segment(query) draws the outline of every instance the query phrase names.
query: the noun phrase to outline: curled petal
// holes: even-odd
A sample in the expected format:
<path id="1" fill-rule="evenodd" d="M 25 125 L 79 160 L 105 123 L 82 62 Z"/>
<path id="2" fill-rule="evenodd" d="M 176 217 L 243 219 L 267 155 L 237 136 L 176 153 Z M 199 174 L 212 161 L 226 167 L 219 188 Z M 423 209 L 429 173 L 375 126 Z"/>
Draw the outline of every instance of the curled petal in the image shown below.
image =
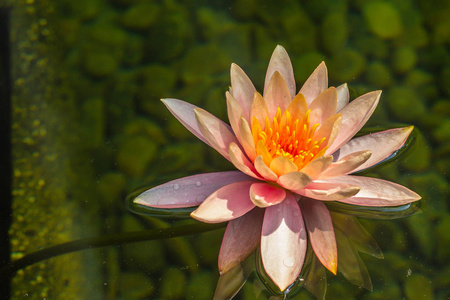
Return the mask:
<path id="1" fill-rule="evenodd" d="M 237 65 L 233 63 L 230 70 L 231 83 L 231 87 L 233 96 L 237 101 L 242 109 L 244 118 L 250 121 L 250 113 L 252 101 L 254 94 L 256 90 L 252 82 L 241 68 Z"/>
<path id="2" fill-rule="evenodd" d="M 339 176 L 354 172 L 357 168 L 366 162 L 371 156 L 372 152 L 368 150 L 362 151 L 352 153 L 333 163 L 329 166 L 327 170 L 323 172 L 320 176 L 320 178 L 330 178 Z"/>
<path id="3" fill-rule="evenodd" d="M 333 160 L 333 156 L 322 156 L 316 159 L 315 159 L 308 164 L 302 169 L 300 170 L 301 172 L 307 174 L 310 178 L 314 179 L 313 180 L 317 178 L 332 164 Z"/>
<path id="4" fill-rule="evenodd" d="M 275 72 L 279 72 L 286 83 L 290 96 L 290 100 L 295 96 L 296 92 L 295 80 L 291 61 L 285 49 L 278 44 L 274 51 L 270 60 L 265 79 L 264 94 L 265 95 L 270 81 L 272 77 Z"/>
<path id="5" fill-rule="evenodd" d="M 326 206 L 323 202 L 309 199 L 302 197 L 300 201 L 305 223 L 311 243 L 313 249 L 317 257 L 326 268 L 336 275 L 337 269 L 337 249 L 332 220 L 329 212 Z"/>
<path id="6" fill-rule="evenodd" d="M 302 216 L 299 206 L 295 198 L 292 194 L 288 193 L 285 200 L 277 205 L 266 208 L 262 227 L 261 246 L 261 255 L 264 268 L 268 275 L 279 288 L 283 291 L 296 280 L 302 268 L 306 252 L 307 244 L 306 233 Z"/>
<path id="7" fill-rule="evenodd" d="M 288 173 L 287 173 L 279 177 L 277 181 L 278 184 L 284 188 L 294 191 L 304 188 L 306 186 L 311 183 L 312 179 L 307 175 L 301 172 L 297 172 L 296 171 Z"/>
<path id="8" fill-rule="evenodd" d="M 253 165 L 248 159 L 240 148 L 236 143 L 232 142 L 229 146 L 229 154 L 230 160 L 236 168 L 245 174 L 254 178 L 258 179 L 263 180 L 263 179 L 257 172 Z"/>
<path id="9" fill-rule="evenodd" d="M 220 274 L 224 274 L 236 266 L 243 261 L 253 252 L 260 242 L 261 230 L 264 212 L 264 210 L 255 208 L 241 217 L 230 221 L 225 232 L 219 254 L 218 260 L 219 270 Z"/>
<path id="10" fill-rule="evenodd" d="M 413 129 L 413 125 L 408 127 L 392 129 L 371 134 L 370 134 L 355 138 L 349 141 L 339 149 L 339 154 L 338 159 L 356 151 L 369 150 L 373 153 L 368 160 L 354 170 L 352 171 L 354 172 L 368 168 L 380 162 L 388 157 L 397 150 L 402 147 L 409 135 Z"/>
<path id="11" fill-rule="evenodd" d="M 330 87 L 323 92 L 313 101 L 309 107 L 311 111 L 310 118 L 312 125 L 317 123 L 321 124 L 327 119 L 332 116 L 336 114 L 337 100 L 337 95 L 336 88 Z"/>
<path id="12" fill-rule="evenodd" d="M 368 206 L 397 206 L 413 202 L 422 198 L 419 195 L 405 187 L 395 183 L 380 179 L 360 176 L 344 175 L 336 178 L 326 179 L 330 182 L 334 182 L 338 181 L 346 184 L 357 185 L 362 189 L 356 196 L 349 198 L 338 200 L 341 202 L 357 205 Z"/>
<path id="13" fill-rule="evenodd" d="M 178 179 L 168 182 L 145 191 L 133 200 L 136 203 L 147 206 L 161 208 L 178 208 L 196 206 L 202 203 L 206 198 L 208 196 L 218 189 L 224 186 L 232 183 L 251 179 L 252 178 L 238 171 L 230 171 L 228 172 L 223 172 L 199 174 Z"/>
<path id="14" fill-rule="evenodd" d="M 279 203 L 284 200 L 286 196 L 286 192 L 284 189 L 280 188 L 264 183 L 258 182 L 260 183 L 253 183 L 250 188 L 250 197 L 253 203 L 257 206 L 262 208 L 274 205 Z"/>
<path id="15" fill-rule="evenodd" d="M 377 105 L 382 91 L 374 91 L 363 95 L 354 100 L 342 109 L 339 111 L 342 115 L 342 122 L 338 133 L 333 143 L 328 145 L 329 147 L 326 152 L 327 155 L 334 153 L 338 149 L 353 137 L 358 132 L 371 116 Z"/>
<path id="16" fill-rule="evenodd" d="M 313 72 L 307 80 L 302 87 L 299 92 L 305 96 L 306 101 L 308 105 L 328 87 L 328 78 L 326 65 L 323 61 Z"/>
<path id="17" fill-rule="evenodd" d="M 335 182 L 327 182 L 322 180 L 320 181 L 315 181 L 310 184 L 305 188 L 298 190 L 294 190 L 295 193 L 314 199 L 318 200 L 327 201 L 335 201 L 344 199 L 356 195 L 360 191 L 360 187 L 355 185 L 345 183 Z"/>
<path id="18" fill-rule="evenodd" d="M 266 180 L 273 181 L 277 181 L 278 177 L 269 167 L 265 164 L 261 155 L 260 155 L 255 159 L 254 164 L 255 168 L 259 174 L 265 178 Z"/>
<path id="19" fill-rule="evenodd" d="M 348 87 L 346 83 L 344 83 L 336 88 L 337 94 L 337 106 L 336 111 L 338 112 L 349 103 L 349 94 Z"/>
<path id="20" fill-rule="evenodd" d="M 239 143 L 237 139 L 229 125 L 224 122 L 208 112 L 204 110 L 199 108 L 195 108 L 194 110 L 197 121 L 202 132 L 205 137 L 208 141 L 211 146 L 222 155 L 227 159 L 230 160 L 228 153 L 228 148 L 231 142 Z"/>
<path id="21" fill-rule="evenodd" d="M 191 104 L 181 100 L 168 98 L 166 99 L 161 99 L 161 100 L 172 114 L 192 133 L 198 138 L 204 142 L 208 145 L 211 146 L 209 142 L 205 137 L 202 132 L 199 126 L 195 115 L 194 110 L 197 106 Z"/>
<path id="22" fill-rule="evenodd" d="M 225 186 L 216 191 L 206 198 L 200 206 L 196 210 L 191 213 L 191 217 L 206 223 L 219 223 L 235 219 L 242 216 L 255 207 L 250 198 L 249 192 L 250 186 L 256 181 L 250 180 L 233 183 Z"/>
<path id="23" fill-rule="evenodd" d="M 278 176 L 280 176 L 287 173 L 294 172 L 298 171 L 298 167 L 289 159 L 283 156 L 280 156 L 272 160 L 270 164 L 270 169 Z"/>
<path id="24" fill-rule="evenodd" d="M 277 107 L 280 107 L 282 113 L 286 108 L 287 108 L 292 99 L 289 93 L 289 90 L 281 74 L 277 71 L 275 71 L 268 84 L 267 88 L 264 92 L 264 99 L 266 102 L 269 114 L 269 118 L 276 116 Z"/>

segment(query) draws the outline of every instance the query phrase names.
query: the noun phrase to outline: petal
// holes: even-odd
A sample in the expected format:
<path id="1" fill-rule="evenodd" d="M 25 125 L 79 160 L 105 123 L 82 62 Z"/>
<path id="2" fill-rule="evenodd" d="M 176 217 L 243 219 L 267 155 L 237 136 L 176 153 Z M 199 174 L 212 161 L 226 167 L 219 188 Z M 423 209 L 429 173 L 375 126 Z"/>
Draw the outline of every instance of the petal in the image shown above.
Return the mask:
<path id="1" fill-rule="evenodd" d="M 264 130 L 265 126 L 265 121 L 266 119 L 269 115 L 267 106 L 265 101 L 261 94 L 257 92 L 255 92 L 251 108 L 250 121 L 250 123 L 253 127 L 254 118 L 258 121 L 262 130 Z"/>
<path id="2" fill-rule="evenodd" d="M 241 143 L 247 155 L 250 159 L 252 161 L 254 161 L 256 154 L 255 145 L 250 127 L 247 121 L 242 117 L 240 121 L 240 127 Z"/>
<path id="3" fill-rule="evenodd" d="M 337 94 L 337 106 L 336 111 L 338 112 L 349 103 L 349 94 L 348 87 L 346 83 L 344 83 L 336 88 Z"/>
<path id="4" fill-rule="evenodd" d="M 191 213 L 191 217 L 206 223 L 219 223 L 235 219 L 242 216 L 255 207 L 255 206 L 250 199 L 249 192 L 250 186 L 256 181 L 250 180 L 236 182 L 225 186 L 212 193 L 196 210 Z"/>
<path id="5" fill-rule="evenodd" d="M 290 103 L 286 110 L 288 110 L 290 113 L 292 119 L 302 119 L 308 110 L 308 105 L 307 107 L 306 101 L 303 95 L 301 94 L 297 94 Z M 283 113 L 283 117 L 285 116 Z"/>
<path id="6" fill-rule="evenodd" d="M 324 137 L 326 138 L 325 142 L 322 144 L 321 148 L 325 147 L 326 146 L 332 145 L 337 135 L 338 135 L 342 120 L 342 115 L 339 113 L 330 117 L 323 123 L 319 126 L 315 133 L 313 137 L 314 140 L 319 140 Z M 326 153 L 330 152 L 327 149 Z M 330 154 L 325 154 L 328 155 Z"/>
<path id="7" fill-rule="evenodd" d="M 329 182 L 325 180 L 321 180 L 319 181 L 315 181 L 310 184 L 305 188 L 298 190 L 294 190 L 295 193 L 314 199 L 318 200 L 327 201 L 334 201 L 343 199 L 354 196 L 356 194 L 360 191 L 360 187 L 355 185 L 345 183 L 335 182 Z"/>
<path id="8" fill-rule="evenodd" d="M 174 180 L 155 187 L 145 191 L 133 200 L 136 203 L 147 206 L 161 208 L 176 208 L 196 206 L 202 203 L 204 199 L 218 189 L 231 183 L 250 179 L 252 178 L 238 171 L 230 171 L 226 172 L 221 172 L 200 174 L 186 177 Z"/>
<path id="9" fill-rule="evenodd" d="M 277 107 L 281 107 L 280 108 L 283 113 L 290 103 L 292 99 L 285 81 L 279 72 L 275 71 L 272 76 L 267 87 L 264 92 L 264 99 L 266 102 L 269 114 L 269 119 L 275 116 L 277 111 Z"/>
<path id="10" fill-rule="evenodd" d="M 359 97 L 351 102 L 340 111 L 342 114 L 342 123 L 339 131 L 336 138 L 327 150 L 326 153 L 328 155 L 333 153 L 353 137 L 362 127 L 367 121 L 370 117 L 374 111 L 378 103 L 382 91 L 375 91 L 363 95 Z"/>
<path id="11" fill-rule="evenodd" d="M 255 249 L 259 245 L 260 240 L 264 210 L 255 208 L 241 217 L 230 221 L 227 226 L 222 242 L 218 258 L 219 272 L 223 274 L 229 271 L 247 258 Z"/>
<path id="12" fill-rule="evenodd" d="M 280 176 L 287 173 L 294 172 L 298 171 L 298 167 L 290 160 L 284 156 L 280 156 L 272 160 L 270 164 L 270 169 L 278 176 Z"/>
<path id="13" fill-rule="evenodd" d="M 313 100 L 325 90 L 328 86 L 328 80 L 326 64 L 323 61 L 313 72 L 303 85 L 299 92 L 305 96 L 306 101 L 308 105 L 311 104 Z"/>
<path id="14" fill-rule="evenodd" d="M 222 155 L 227 159 L 230 160 L 228 153 L 228 148 L 231 142 L 239 143 L 237 139 L 229 125 L 224 122 L 208 112 L 204 110 L 199 108 L 195 108 L 194 110 L 197 121 L 202 132 L 205 137 L 211 146 Z"/>
<path id="15" fill-rule="evenodd" d="M 257 206 L 262 208 L 274 205 L 279 203 L 284 200 L 286 196 L 286 192 L 284 189 L 280 188 L 264 183 L 259 182 L 251 185 L 250 190 L 250 197 L 253 203 Z"/>
<path id="16" fill-rule="evenodd" d="M 295 96 L 296 92 L 295 80 L 291 61 L 285 49 L 278 44 L 273 53 L 269 63 L 265 78 L 264 95 L 266 95 L 266 91 L 268 87 L 270 81 L 272 77 L 275 72 L 279 72 L 286 83 L 288 88 L 291 100 Z"/>
<path id="17" fill-rule="evenodd" d="M 366 162 L 371 156 L 372 152 L 368 150 L 360 151 L 352 153 L 333 163 L 329 166 L 327 170 L 323 172 L 320 176 L 320 178 L 330 178 L 339 176 L 354 172 L 357 168 Z"/>
<path id="18" fill-rule="evenodd" d="M 276 285 L 283 291 L 296 280 L 302 268 L 306 252 L 307 244 L 306 233 L 300 208 L 294 196 L 288 193 L 286 199 L 277 205 L 266 208 L 262 227 L 261 246 L 261 253 L 263 265 L 266 272 Z"/>
<path id="19" fill-rule="evenodd" d="M 307 174 L 310 178 L 315 179 L 321 175 L 330 165 L 333 161 L 333 156 L 322 156 L 316 159 L 315 159 L 309 163 L 302 169 L 300 171 L 303 173 Z"/>
<path id="20" fill-rule="evenodd" d="M 288 189 L 293 191 L 301 189 L 308 185 L 312 180 L 309 176 L 301 172 L 297 172 L 296 171 L 288 173 L 287 173 L 279 177 L 277 181 L 278 184 L 284 188 Z"/>
<path id="21" fill-rule="evenodd" d="M 368 206 L 397 206 L 413 202 L 422 198 L 419 195 L 405 187 L 401 185 L 380 179 L 360 176 L 345 175 L 335 178 L 331 178 L 327 180 L 333 183 L 337 181 L 348 184 L 360 186 L 362 190 L 354 197 L 338 200 L 341 202 L 357 205 Z"/>
<path id="22" fill-rule="evenodd" d="M 309 108 L 311 111 L 310 116 L 310 120 L 311 124 L 321 124 L 331 116 L 336 114 L 337 101 L 337 97 L 336 88 L 330 87 L 323 92 L 310 104 Z"/>
<path id="23" fill-rule="evenodd" d="M 184 101 L 176 99 L 167 98 L 161 100 L 172 114 L 191 132 L 198 138 L 207 144 L 211 146 L 207 139 L 204 136 L 197 122 L 194 111 L 194 109 L 198 107 L 196 106 Z"/>
<path id="24" fill-rule="evenodd" d="M 249 176 L 253 177 L 257 179 L 263 180 L 263 179 L 257 172 L 253 165 L 248 159 L 243 152 L 236 143 L 232 142 L 229 147 L 229 154 L 230 160 L 236 168 L 245 174 Z"/>
<path id="25" fill-rule="evenodd" d="M 265 178 L 266 180 L 273 181 L 277 181 L 278 177 L 264 162 L 261 154 L 255 159 L 254 164 L 255 168 L 259 174 Z"/>
<path id="26" fill-rule="evenodd" d="M 302 197 L 300 201 L 301 207 L 309 237 L 313 249 L 316 255 L 323 265 L 331 272 L 336 275 L 337 267 L 337 249 L 332 220 L 329 211 L 323 202 L 309 199 Z"/>
<path id="27" fill-rule="evenodd" d="M 402 147 L 409 135 L 413 129 L 413 125 L 408 127 L 392 129 L 371 134 L 366 135 L 352 139 L 340 148 L 338 158 L 347 156 L 349 154 L 357 151 L 366 150 L 370 150 L 372 153 L 371 157 L 364 163 L 353 171 L 354 172 L 368 168 L 380 162 L 388 157 L 397 150 Z"/>
<path id="28" fill-rule="evenodd" d="M 236 99 L 240 106 L 243 112 L 243 116 L 249 121 L 251 106 L 254 94 L 256 90 L 252 82 L 241 68 L 237 65 L 233 63 L 230 70 L 231 84 L 232 95 Z"/>
<path id="29" fill-rule="evenodd" d="M 227 111 L 230 124 L 236 137 L 238 138 L 239 142 L 241 142 L 240 139 L 240 119 L 242 115 L 242 110 L 239 104 L 233 96 L 228 92 L 226 92 Z"/>
<path id="30" fill-rule="evenodd" d="M 319 261 L 316 256 L 312 256 L 311 260 L 311 264 L 308 272 L 304 281 L 304 287 L 319 300 L 325 300 L 325 297 L 327 289 L 327 275 L 324 267 Z"/>

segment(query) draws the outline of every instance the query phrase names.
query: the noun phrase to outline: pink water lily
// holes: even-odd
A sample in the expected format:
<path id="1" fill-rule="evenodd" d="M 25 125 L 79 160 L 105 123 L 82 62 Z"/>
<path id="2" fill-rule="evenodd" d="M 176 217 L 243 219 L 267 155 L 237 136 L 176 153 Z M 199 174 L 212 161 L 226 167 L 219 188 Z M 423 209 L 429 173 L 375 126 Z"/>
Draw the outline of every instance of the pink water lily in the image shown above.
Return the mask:
<path id="1" fill-rule="evenodd" d="M 354 172 L 373 166 L 389 156 L 403 145 L 413 128 L 409 127 L 393 129 L 353 138 L 373 113 L 378 103 L 381 91 L 368 92 L 349 103 L 349 93 L 346 84 L 329 88 L 325 62 L 319 65 L 297 93 L 293 70 L 288 54 L 282 46 L 277 46 L 273 53 L 266 74 L 263 96 L 257 90 L 242 69 L 235 64 L 231 65 L 231 88 L 226 97 L 230 126 L 206 111 L 186 102 L 175 99 L 162 99 L 163 103 L 180 122 L 197 137 L 216 150 L 233 164 L 239 171 L 233 171 L 194 175 L 169 182 L 146 191 L 133 200 L 142 205 L 163 208 L 198 207 L 190 216 L 206 223 L 229 222 L 224 235 L 219 255 L 219 269 L 222 274 L 229 271 L 247 257 L 260 245 L 262 261 L 266 273 L 282 291 L 294 282 L 300 273 L 304 261 L 308 239 L 316 256 L 327 269 L 336 275 L 338 258 L 335 235 L 331 217 L 325 201 L 337 201 L 355 205 L 370 206 L 396 206 L 419 200 L 420 196 L 403 186 L 376 178 L 348 175 Z"/>

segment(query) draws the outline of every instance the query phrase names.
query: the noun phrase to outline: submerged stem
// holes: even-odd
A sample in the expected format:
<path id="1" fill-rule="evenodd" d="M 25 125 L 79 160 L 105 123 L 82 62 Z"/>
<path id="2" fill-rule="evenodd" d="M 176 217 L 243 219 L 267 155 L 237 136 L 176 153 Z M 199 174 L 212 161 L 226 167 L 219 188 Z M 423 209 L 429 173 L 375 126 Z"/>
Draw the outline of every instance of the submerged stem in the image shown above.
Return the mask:
<path id="1" fill-rule="evenodd" d="M 176 237 L 209 231 L 225 227 L 226 223 L 209 224 L 202 223 L 198 224 L 185 225 L 167 228 L 155 229 L 131 232 L 107 235 L 96 237 L 76 240 L 48 247 L 26 255 L 21 258 L 11 262 L 0 269 L 0 278 L 5 278 L 12 275 L 16 271 L 38 262 L 60 255 L 81 250 L 109 246 L 121 245 L 130 243 Z"/>

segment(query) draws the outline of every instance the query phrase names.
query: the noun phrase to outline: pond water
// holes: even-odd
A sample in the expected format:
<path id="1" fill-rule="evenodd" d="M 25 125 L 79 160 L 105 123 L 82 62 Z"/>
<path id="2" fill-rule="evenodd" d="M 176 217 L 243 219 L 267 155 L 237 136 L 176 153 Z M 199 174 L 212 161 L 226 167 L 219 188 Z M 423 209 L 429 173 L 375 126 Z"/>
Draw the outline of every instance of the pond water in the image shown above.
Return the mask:
<path id="1" fill-rule="evenodd" d="M 0 3 L 2 117 L 6 142 L 10 134 L 11 146 L 4 149 L 4 181 L 12 184 L 2 196 L 12 202 L 2 202 L 3 221 L 2 262 L 8 263 L 40 249 L 78 239 L 152 229 L 160 229 L 197 224 L 186 212 L 147 215 L 136 213 L 126 198 L 138 190 L 192 174 L 233 170 L 230 163 L 184 128 L 161 103 L 160 98 L 178 98 L 201 107 L 227 122 L 225 94 L 230 85 L 230 65 L 234 62 L 244 69 L 258 90 L 262 92 L 267 64 L 276 45 L 284 45 L 291 58 L 298 88 L 322 60 L 327 63 L 330 87 L 348 83 L 351 99 L 373 90 L 383 90 L 379 105 L 367 124 L 371 132 L 388 128 L 414 125 L 414 140 L 404 154 L 363 175 L 386 179 L 404 185 L 422 196 L 419 213 L 403 218 L 359 218 L 360 222 L 377 242 L 384 255 L 383 259 L 360 253 L 371 279 L 373 291 L 353 285 L 339 273 L 336 277 L 327 271 L 327 299 L 450 299 L 450 219 L 448 203 L 450 155 L 450 3 L 446 1 L 404 0 L 273 1 L 259 0 L 207 1 L 179 0 L 96 0 L 62 1 L 5 0 Z M 172 238 L 116 245 L 75 252 L 51 258 L 19 270 L 10 276 L 10 285 L 1 288 L 12 299 L 207 299 L 212 299 L 219 277 L 217 259 L 224 228 Z M 274 296 L 252 269 L 260 263 L 256 254 L 244 268 L 248 279 L 235 299 L 268 299 Z M 315 299 L 307 290 L 300 287 L 287 298 L 298 299 Z M 381 213 L 364 211 L 369 217 Z"/>

